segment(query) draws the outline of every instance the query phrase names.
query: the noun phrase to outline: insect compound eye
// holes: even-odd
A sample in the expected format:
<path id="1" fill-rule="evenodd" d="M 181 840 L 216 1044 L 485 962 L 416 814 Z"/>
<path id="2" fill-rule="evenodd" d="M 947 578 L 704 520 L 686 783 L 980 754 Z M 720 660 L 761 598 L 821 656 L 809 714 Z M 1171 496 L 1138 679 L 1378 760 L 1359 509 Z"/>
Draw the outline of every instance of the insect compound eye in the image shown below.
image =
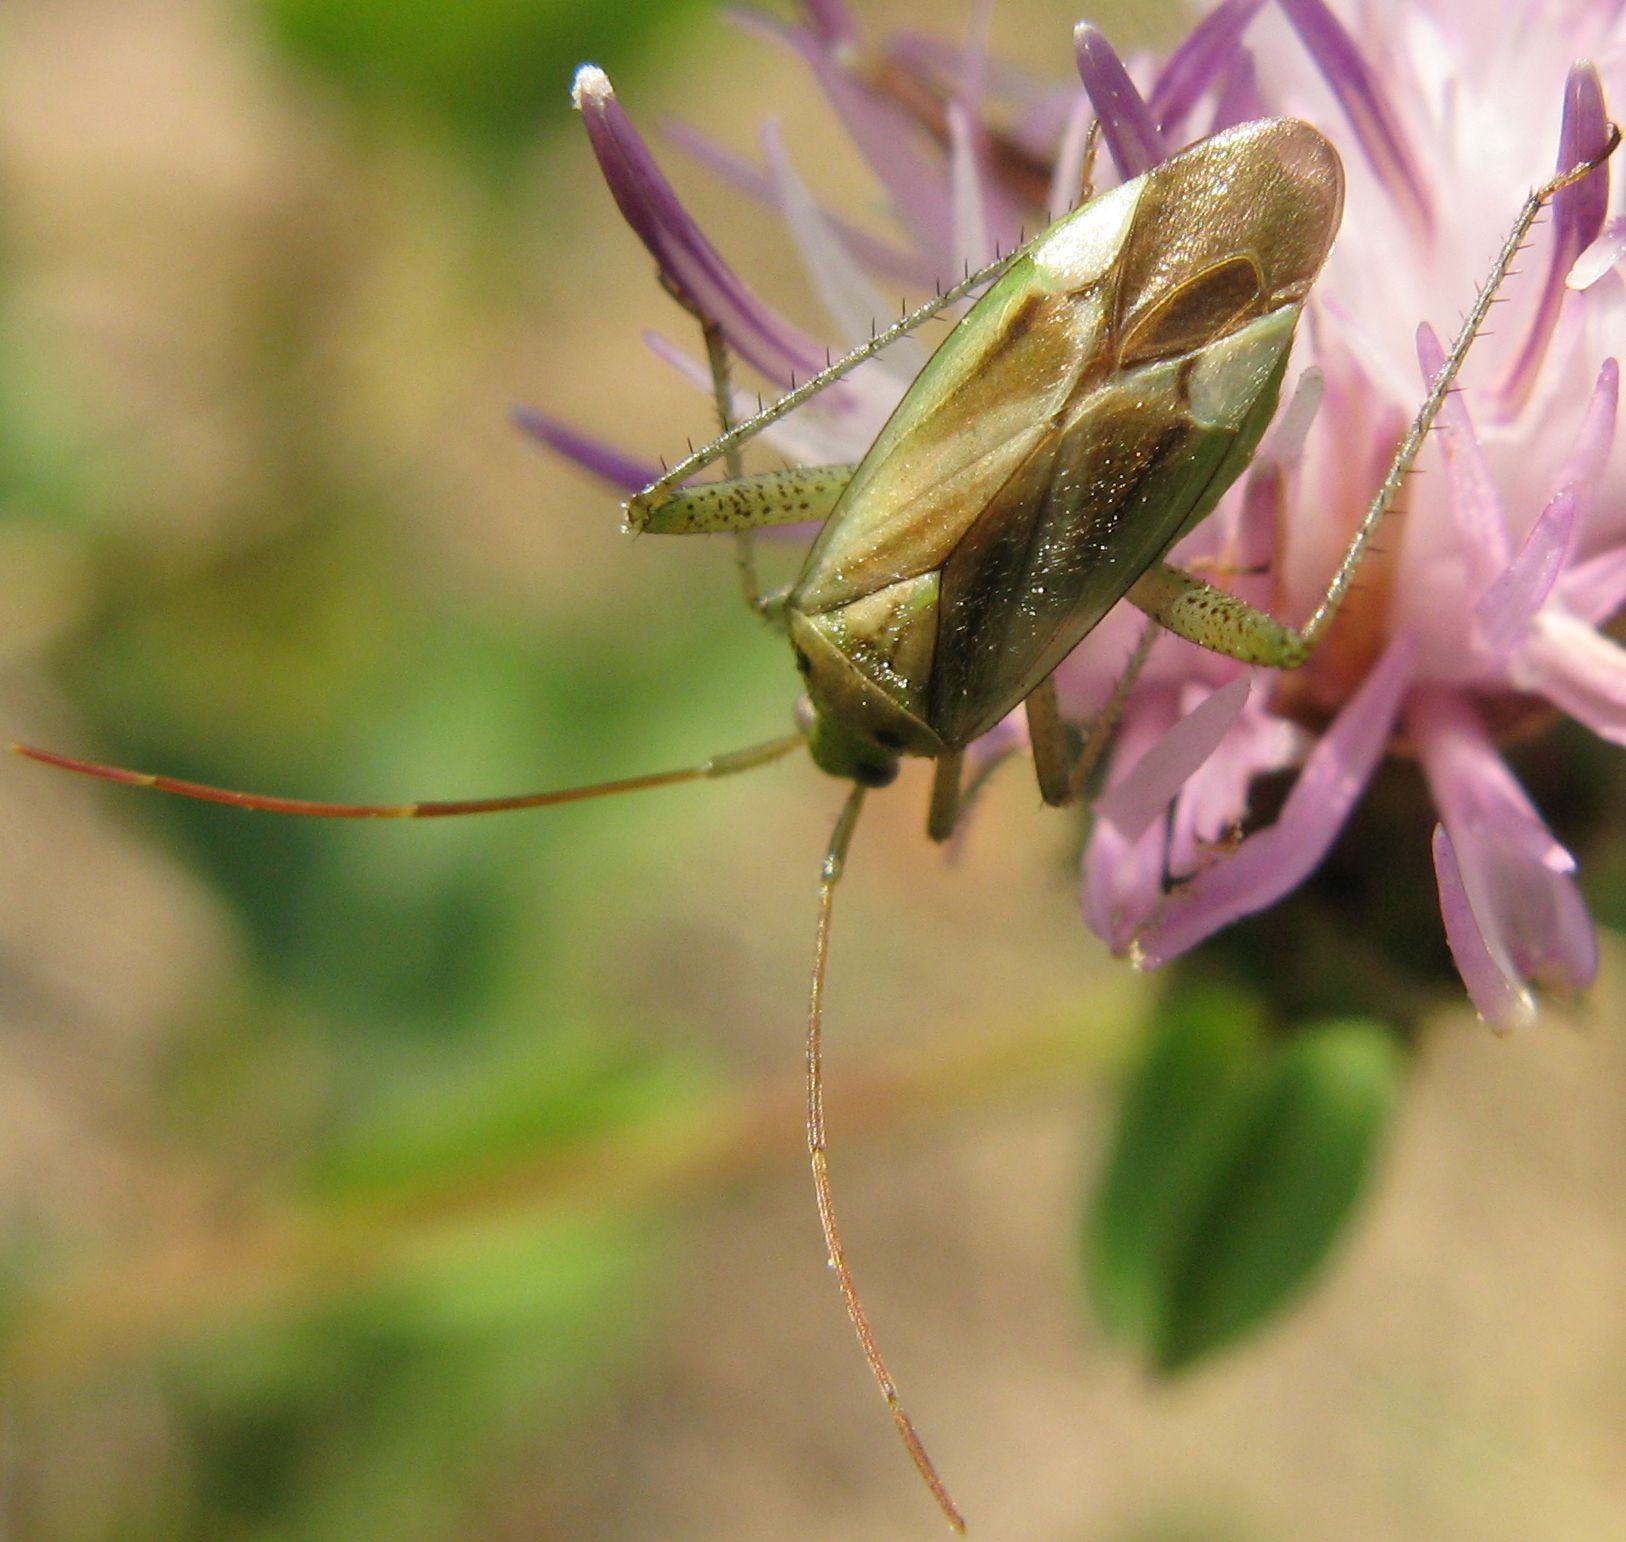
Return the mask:
<path id="1" fill-rule="evenodd" d="M 884 748 L 896 752 L 901 752 L 904 747 L 904 738 L 899 734 L 889 729 L 880 729 L 875 731 L 874 736 L 876 742 Z"/>

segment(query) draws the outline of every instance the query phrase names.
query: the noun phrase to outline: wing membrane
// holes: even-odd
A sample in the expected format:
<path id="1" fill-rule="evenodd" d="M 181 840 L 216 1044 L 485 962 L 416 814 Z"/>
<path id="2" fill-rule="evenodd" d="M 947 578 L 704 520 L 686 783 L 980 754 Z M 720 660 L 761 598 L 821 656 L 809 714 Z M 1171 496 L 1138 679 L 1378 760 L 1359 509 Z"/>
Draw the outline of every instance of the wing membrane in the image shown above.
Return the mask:
<path id="1" fill-rule="evenodd" d="M 981 513 L 944 567 L 931 708 L 931 723 L 949 746 L 964 745 L 989 728 L 1035 687 L 1103 617 L 1138 576 L 1164 553 L 1217 475 L 1234 443 L 1235 433 L 1200 425 L 1180 408 L 1176 366 L 1163 365 L 1136 372 L 1138 390 L 1099 392 L 1064 432 L 1054 433 L 1033 450 Z"/>

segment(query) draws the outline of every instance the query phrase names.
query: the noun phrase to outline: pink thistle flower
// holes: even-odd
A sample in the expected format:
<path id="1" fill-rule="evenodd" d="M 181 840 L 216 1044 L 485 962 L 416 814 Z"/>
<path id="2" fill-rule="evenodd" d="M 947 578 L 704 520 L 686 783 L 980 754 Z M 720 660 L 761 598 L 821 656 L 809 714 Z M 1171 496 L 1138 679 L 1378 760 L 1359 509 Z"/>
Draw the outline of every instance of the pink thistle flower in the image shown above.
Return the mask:
<path id="1" fill-rule="evenodd" d="M 1622 475 L 1608 476 L 1618 397 L 1619 275 L 1610 270 L 1582 292 L 1566 287 L 1577 261 L 1604 233 L 1608 186 L 1601 175 L 1563 195 L 1506 296 L 1495 336 L 1482 339 L 1438 426 L 1434 456 L 1403 496 L 1404 513 L 1325 646 L 1300 673 L 1262 676 L 1235 729 L 1174 797 L 1162 855 L 1177 887 L 1123 894 L 1106 935 L 1150 965 L 1175 957 L 1237 918 L 1268 907 L 1305 881 L 1330 848 L 1397 733 L 1418 758 L 1439 816 L 1432 841 L 1446 937 L 1475 1007 L 1494 1028 L 1509 1029 L 1533 1017 L 1532 985 L 1573 992 L 1592 980 L 1597 948 L 1570 857 L 1550 834 L 1497 752 L 1496 742 L 1561 711 L 1617 743 L 1626 727 L 1626 653 L 1595 629 L 1626 601 Z M 1595 150 L 1608 134 L 1601 77 L 1626 65 L 1626 28 L 1615 5 L 1547 7 L 1527 24 L 1484 29 L 1466 6 L 1368 6 L 1359 44 L 1321 0 L 1285 0 L 1247 30 L 1262 109 L 1351 125 L 1347 214 L 1296 359 L 1319 371 L 1323 402 L 1304 440 L 1285 422 L 1222 521 L 1180 556 L 1221 562 L 1248 537 L 1249 504 L 1274 532 L 1270 608 L 1287 617 L 1307 615 L 1442 354 L 1431 325 L 1462 311 L 1523 187 Z M 1247 827 L 1253 775 L 1290 764 L 1300 772 L 1275 822 L 1226 848 L 1225 833 Z M 1085 852 L 1086 889 L 1112 882 L 1115 856 L 1103 827 Z M 1216 669 L 1194 657 L 1169 666 L 1162 695 Z M 1276 740 L 1277 762 L 1259 738 L 1266 723 L 1301 726 L 1316 736 Z M 1150 680 L 1128 714 L 1154 713 L 1159 684 Z M 1258 6 L 1226 5 L 1212 16 L 1232 20 Z"/>
<path id="2" fill-rule="evenodd" d="M 1626 220 L 1609 221 L 1607 169 L 1560 194 L 1439 423 L 1433 446 L 1326 642 L 1299 672 L 1256 670 L 1162 636 L 1126 706 L 1083 862 L 1084 917 L 1106 941 L 1152 967 L 1304 885 L 1328 854 L 1387 754 L 1414 755 L 1436 810 L 1432 849 L 1446 940 L 1476 1008 L 1503 1030 L 1533 1017 L 1532 987 L 1572 992 L 1591 981 L 1597 952 L 1574 867 L 1502 759 L 1498 744 L 1564 714 L 1611 742 L 1626 743 L 1626 653 L 1598 628 L 1626 603 L 1626 469 L 1613 464 Z M 1597 153 L 1608 136 L 1604 86 L 1626 72 L 1626 8 L 1609 0 L 1521 5 L 1491 26 L 1465 2 L 1222 0 L 1166 59 L 1120 58 L 1094 28 L 1076 29 L 1080 88 L 1038 87 L 981 53 L 905 36 L 866 52 L 839 0 L 817 0 L 799 26 L 745 14 L 744 25 L 800 54 L 889 197 L 907 241 L 896 246 L 857 233 L 811 199 L 771 129 L 759 169 L 683 129 L 680 140 L 747 192 L 778 207 L 846 347 L 880 314 L 873 275 L 929 282 L 1012 247 L 1037 215 L 1062 213 L 1077 185 L 1091 116 L 1108 152 L 1097 181 L 1132 177 L 1188 142 L 1247 118 L 1281 113 L 1313 120 L 1341 146 L 1349 180 L 1344 226 L 1301 326 L 1286 405 L 1245 479 L 1174 555 L 1293 622 L 1309 616 L 1442 358 L 1436 334 L 1455 325 L 1529 187 Z M 611 191 L 675 296 L 777 387 L 822 366 L 826 352 L 754 295 L 687 215 L 599 70 L 578 75 L 575 96 Z M 920 364 L 919 345 L 892 348 L 768 433 L 780 451 L 806 463 L 856 460 Z M 1142 623 L 1121 606 L 1061 668 L 1063 704 L 1084 719 L 1108 696 Z M 538 414 L 525 426 L 620 487 L 644 479 L 638 463 Z M 1268 824 L 1255 808 L 1262 777 L 1295 779 Z M 705 369 L 657 338 L 656 352 L 703 383 Z"/>

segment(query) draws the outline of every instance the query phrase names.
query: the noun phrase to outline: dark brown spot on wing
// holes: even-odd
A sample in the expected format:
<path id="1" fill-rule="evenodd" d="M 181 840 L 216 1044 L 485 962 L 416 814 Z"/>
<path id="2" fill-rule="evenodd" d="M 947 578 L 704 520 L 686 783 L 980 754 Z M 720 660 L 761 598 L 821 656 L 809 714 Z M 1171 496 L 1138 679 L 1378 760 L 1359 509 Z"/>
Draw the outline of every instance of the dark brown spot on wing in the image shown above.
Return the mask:
<path id="1" fill-rule="evenodd" d="M 1124 367 L 1192 352 L 1260 315 L 1264 289 L 1263 274 L 1251 254 L 1243 253 L 1218 261 L 1161 294 L 1152 305 L 1129 319 L 1120 352 L 1120 361 Z"/>

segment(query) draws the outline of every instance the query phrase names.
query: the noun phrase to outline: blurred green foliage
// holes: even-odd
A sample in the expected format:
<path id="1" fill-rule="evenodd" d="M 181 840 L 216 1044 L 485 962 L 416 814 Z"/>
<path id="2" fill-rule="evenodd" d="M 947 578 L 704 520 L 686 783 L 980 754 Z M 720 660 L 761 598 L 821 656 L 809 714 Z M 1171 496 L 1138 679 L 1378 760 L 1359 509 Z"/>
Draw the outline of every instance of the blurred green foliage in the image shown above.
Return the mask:
<path id="1" fill-rule="evenodd" d="M 589 58 L 611 67 L 634 58 L 650 35 L 685 11 L 699 11 L 704 0 L 665 0 L 660 4 L 581 5 L 566 0 L 394 0 L 256 0 L 270 34 L 291 57 L 330 80 L 360 106 L 387 111 L 418 129 L 438 122 L 472 148 L 509 158 L 533 145 L 538 126 L 558 120 L 569 106 L 562 84 L 574 64 Z"/>
<path id="2" fill-rule="evenodd" d="M 1108 1167 L 1093 1202 L 1086 1247 L 1091 1293 L 1104 1329 L 1133 1346 L 1161 1371 L 1178 1371 L 1263 1324 L 1295 1299 L 1337 1244 L 1377 1161 L 1399 1089 L 1403 1061 L 1393 1034 L 1381 1024 L 1361 1019 L 1311 1025 L 1275 1043 L 1265 1035 L 1263 1007 L 1245 995 L 1212 989 L 1172 993 L 1128 1086 Z"/>
<path id="3" fill-rule="evenodd" d="M 6 1354 L 62 1344 L 63 1364 L 4 1410 L 19 1473 L 0 1507 L 5 1526 L 36 1538 L 433 1538 L 458 1534 L 483 1486 L 579 1421 L 659 1322 L 673 1239 L 647 1211 L 662 1173 L 684 1174 L 718 1085 L 702 1053 L 645 1023 L 648 982 L 613 939 L 667 912 L 706 824 L 661 800 L 515 824 L 346 828 L 238 815 L 201 805 L 135 798 L 112 813 L 179 863 L 160 884 L 200 883 L 247 952 L 243 973 L 194 1001 L 192 1020 L 159 1023 L 149 1082 L 112 1089 L 124 1113 L 92 1131 L 83 1157 L 135 1130 L 219 1189 L 207 1252 L 189 1262 L 190 1223 L 157 1162 L 134 1247 L 86 1243 L 101 1224 L 37 1195 L 5 1202 Z M 360 165 L 341 196 L 371 213 L 373 228 L 329 230 L 320 203 L 296 206 L 230 292 L 229 390 L 195 409 L 247 425 L 219 495 L 192 525 L 153 467 L 185 404 L 143 401 L 132 415 L 53 332 L 36 275 L 0 265 L 0 508 L 9 531 L 43 531 L 75 599 L 51 646 L 59 680 L 82 717 L 73 734 L 108 756 L 236 785 L 418 792 L 556 784 L 694 758 L 751 716 L 751 690 L 783 721 L 782 671 L 718 668 L 748 629 L 714 624 L 728 573 L 663 616 L 659 658 L 611 603 L 595 625 L 456 602 L 415 537 L 433 494 L 397 465 L 356 455 L 355 380 L 331 368 L 336 327 L 354 323 L 351 263 L 398 227 L 435 229 L 479 284 L 472 324 L 521 314 L 548 249 L 532 232 L 513 257 L 493 256 L 487 229 L 424 206 L 435 179 L 391 181 L 431 123 L 476 153 L 457 185 L 479 177 L 478 159 L 532 154 L 567 115 L 569 70 L 587 52 L 633 60 L 682 5 L 602 11 L 524 0 L 429 3 L 281 0 L 261 8 L 288 57 L 321 69 L 376 120 L 377 181 Z M 94 1484 L 76 1483 L 53 1464 L 87 1439 L 81 1419 L 120 1408 L 149 1374 L 162 1412 L 98 1428 Z M 587 151 L 573 138 L 556 143 L 587 203 L 595 193 Z M 614 499 L 598 489 L 578 496 L 583 515 L 613 539 Z"/>

